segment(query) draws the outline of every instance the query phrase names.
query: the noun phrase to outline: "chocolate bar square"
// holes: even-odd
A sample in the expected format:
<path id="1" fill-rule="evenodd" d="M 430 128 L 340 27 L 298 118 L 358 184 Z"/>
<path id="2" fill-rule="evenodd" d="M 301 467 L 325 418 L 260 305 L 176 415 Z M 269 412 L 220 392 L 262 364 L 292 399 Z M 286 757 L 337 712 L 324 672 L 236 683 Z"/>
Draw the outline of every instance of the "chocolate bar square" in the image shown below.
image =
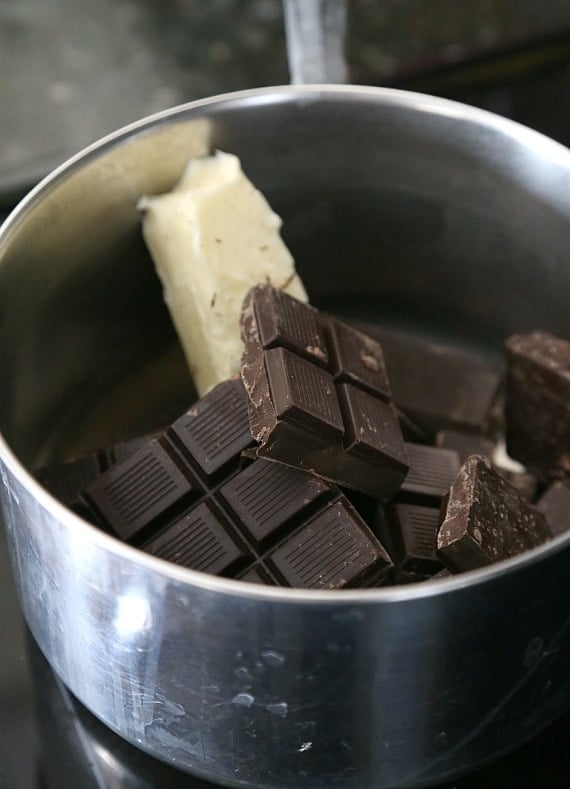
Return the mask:
<path id="1" fill-rule="evenodd" d="M 370 337 L 267 285 L 260 285 L 248 292 L 242 312 L 242 335 L 245 345 L 242 363 L 242 378 L 247 395 L 251 433 L 257 444 L 257 456 L 308 471 L 331 481 L 381 499 L 390 499 L 400 486 L 408 470 L 407 456 L 396 412 L 390 400 L 390 388 L 380 345 Z"/>
<path id="2" fill-rule="evenodd" d="M 253 582 L 326 589 L 382 584 L 393 566 L 388 553 L 338 487 L 305 471 L 248 456 L 254 442 L 250 434 L 245 392 L 240 379 L 232 379 L 215 387 L 161 434 L 109 468 L 85 489 L 79 503 L 81 514 L 152 555 L 195 570 Z"/>

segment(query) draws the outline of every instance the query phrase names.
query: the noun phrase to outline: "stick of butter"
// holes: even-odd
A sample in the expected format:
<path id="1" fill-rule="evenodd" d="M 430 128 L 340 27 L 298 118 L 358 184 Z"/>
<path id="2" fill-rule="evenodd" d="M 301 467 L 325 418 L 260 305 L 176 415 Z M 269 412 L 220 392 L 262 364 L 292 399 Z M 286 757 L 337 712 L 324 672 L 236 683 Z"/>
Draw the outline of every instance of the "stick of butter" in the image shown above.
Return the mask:
<path id="1" fill-rule="evenodd" d="M 239 373 L 243 347 L 240 335 L 240 311 L 246 294 L 253 285 L 268 282 L 302 301 L 307 301 L 307 294 L 295 270 L 293 258 L 280 236 L 281 219 L 272 210 L 264 197 L 246 177 L 236 156 L 218 151 L 215 155 L 191 160 L 178 183 L 170 193 L 141 197 L 138 206 L 143 212 L 143 235 L 163 285 L 165 299 L 200 397 L 220 382 Z"/>

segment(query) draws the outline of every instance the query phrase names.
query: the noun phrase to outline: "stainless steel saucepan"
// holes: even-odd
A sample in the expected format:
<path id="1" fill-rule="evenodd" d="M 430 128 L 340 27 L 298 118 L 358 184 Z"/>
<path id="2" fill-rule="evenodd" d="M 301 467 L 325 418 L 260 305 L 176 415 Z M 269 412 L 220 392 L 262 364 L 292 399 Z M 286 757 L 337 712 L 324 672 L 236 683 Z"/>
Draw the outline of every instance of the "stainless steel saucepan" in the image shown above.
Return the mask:
<path id="1" fill-rule="evenodd" d="M 498 360 L 505 335 L 537 327 L 570 336 L 570 151 L 534 132 L 482 111 L 439 99 L 381 89 L 303 86 L 254 90 L 191 103 L 129 126 L 79 154 L 43 181 L 15 210 L 0 231 L 0 462 L 3 511 L 22 608 L 33 635 L 57 674 L 93 713 L 132 743 L 177 767 L 232 786 L 355 789 L 427 785 L 472 768 L 532 736 L 570 703 L 570 534 L 509 562 L 448 580 L 385 589 L 325 592 L 264 588 L 192 572 L 146 555 L 88 525 L 52 498 L 33 478 L 32 468 L 163 424 L 184 408 L 194 396 L 151 262 L 143 244 L 136 204 L 140 194 L 165 190 L 176 181 L 189 154 L 219 148 L 239 154 L 246 172 L 284 219 L 284 233 L 314 303 L 340 313 L 445 338 Z"/>

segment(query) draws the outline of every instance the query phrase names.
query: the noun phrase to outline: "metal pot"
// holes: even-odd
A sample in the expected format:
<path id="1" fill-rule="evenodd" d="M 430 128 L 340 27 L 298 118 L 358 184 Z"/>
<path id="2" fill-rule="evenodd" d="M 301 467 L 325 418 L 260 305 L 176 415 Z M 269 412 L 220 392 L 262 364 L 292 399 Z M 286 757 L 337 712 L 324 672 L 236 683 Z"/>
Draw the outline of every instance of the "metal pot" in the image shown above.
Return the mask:
<path id="1" fill-rule="evenodd" d="M 530 130 L 470 107 L 424 96 L 379 89 L 307 86 L 264 89 L 199 101 L 134 124 L 77 155 L 40 184 L 17 208 L 0 232 L 0 403 L 2 502 L 22 608 L 33 635 L 55 671 L 89 709 L 133 744 L 180 768 L 233 786 L 368 788 L 422 786 L 468 770 L 529 738 L 570 703 L 570 535 L 495 567 L 445 580 L 403 587 L 337 593 L 264 588 L 192 572 L 141 553 L 86 524 L 51 497 L 29 473 L 34 466 L 147 429 L 175 416 L 193 395 L 152 265 L 142 243 L 136 203 L 141 192 L 158 192 L 173 185 L 189 154 L 204 145 L 238 153 L 248 174 L 284 219 L 284 232 L 314 303 L 368 320 L 395 321 L 417 331 L 431 331 L 498 357 L 506 333 L 538 327 L 569 336 L 570 151 Z"/>

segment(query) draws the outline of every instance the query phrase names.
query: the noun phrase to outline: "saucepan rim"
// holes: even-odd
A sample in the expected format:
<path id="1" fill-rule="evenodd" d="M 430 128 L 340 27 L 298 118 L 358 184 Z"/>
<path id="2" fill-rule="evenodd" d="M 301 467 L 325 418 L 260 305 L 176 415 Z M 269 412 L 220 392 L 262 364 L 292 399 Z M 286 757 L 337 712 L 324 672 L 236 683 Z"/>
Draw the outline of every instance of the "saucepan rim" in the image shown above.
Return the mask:
<path id="1" fill-rule="evenodd" d="M 16 206 L 0 228 L 0 266 L 3 252 L 13 234 L 31 209 L 64 179 L 107 151 L 173 120 L 189 119 L 211 106 L 322 101 L 327 99 L 368 100 L 394 106 L 405 106 L 411 110 L 459 118 L 502 133 L 531 149 L 540 147 L 541 155 L 570 168 L 570 149 L 538 132 L 523 125 L 481 109 L 447 99 L 397 89 L 349 85 L 284 85 L 230 92 L 192 101 L 152 114 L 120 128 L 87 146 L 69 158 L 41 180 Z M 16 456 L 0 432 L 0 462 L 28 489 L 40 506 L 66 528 L 86 530 L 86 536 L 101 548 L 127 561 L 135 563 L 176 583 L 224 594 L 287 604 L 387 604 L 449 594 L 461 589 L 488 582 L 523 568 L 570 547 L 570 532 L 560 535 L 547 543 L 500 563 L 447 578 L 398 586 L 369 589 L 323 590 L 306 590 L 258 585 L 232 579 L 226 579 L 183 567 L 150 555 L 107 534 L 81 518 L 66 507 L 41 486 Z M 8 484 L 3 472 L 2 479 L 5 490 Z"/>

